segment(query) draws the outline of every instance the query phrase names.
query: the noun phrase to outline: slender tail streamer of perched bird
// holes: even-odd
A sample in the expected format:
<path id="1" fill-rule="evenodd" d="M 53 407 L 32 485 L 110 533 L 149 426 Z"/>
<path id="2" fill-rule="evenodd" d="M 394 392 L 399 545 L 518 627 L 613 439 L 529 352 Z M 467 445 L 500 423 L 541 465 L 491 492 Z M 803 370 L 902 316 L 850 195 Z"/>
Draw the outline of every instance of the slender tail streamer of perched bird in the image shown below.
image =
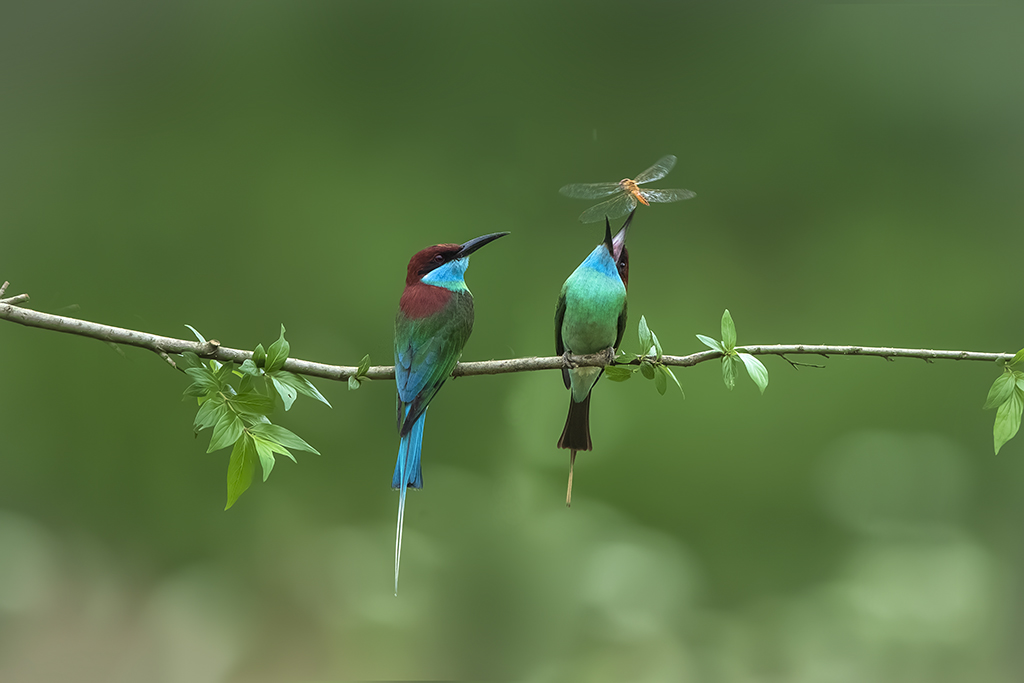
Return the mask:
<path id="1" fill-rule="evenodd" d="M 619 232 L 613 238 L 607 217 L 605 238 L 569 277 L 563 285 L 556 309 L 555 322 L 556 353 L 564 357 L 563 379 L 566 387 L 571 390 L 569 409 L 565 425 L 557 447 L 571 450 L 566 505 L 571 506 L 573 468 L 577 451 L 593 449 L 589 428 L 589 411 L 591 390 L 603 371 L 600 367 L 570 367 L 567 355 L 591 354 L 606 351 L 612 358 L 622 338 L 626 322 L 626 291 L 628 280 L 628 252 L 625 246 L 626 234 L 635 213 L 631 212 Z"/>
<path id="2" fill-rule="evenodd" d="M 395 320 L 395 366 L 398 395 L 397 424 L 401 441 L 391 487 L 400 491 L 395 553 L 395 592 L 397 596 L 406 493 L 408 488 L 422 489 L 421 450 L 426 410 L 433 397 L 451 374 L 472 331 L 474 313 L 472 296 L 464 281 L 470 254 L 487 244 L 510 233 L 500 232 L 482 236 L 462 244 L 442 244 L 426 248 L 413 256 L 408 265 L 406 284 Z"/>

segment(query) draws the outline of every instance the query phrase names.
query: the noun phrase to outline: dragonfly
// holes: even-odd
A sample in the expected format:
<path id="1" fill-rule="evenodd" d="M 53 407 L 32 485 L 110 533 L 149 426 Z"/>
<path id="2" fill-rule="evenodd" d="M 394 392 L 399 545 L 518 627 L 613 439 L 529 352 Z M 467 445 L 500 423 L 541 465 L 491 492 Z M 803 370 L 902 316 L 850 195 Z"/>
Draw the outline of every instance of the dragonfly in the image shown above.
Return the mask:
<path id="1" fill-rule="evenodd" d="M 590 199 L 610 197 L 588 209 L 580 215 L 579 220 L 584 223 L 597 222 L 606 217 L 615 218 L 628 214 L 640 203 L 649 206 L 650 202 L 664 203 L 690 199 L 696 195 L 693 191 L 682 189 L 646 189 L 638 186 L 665 177 L 674 166 L 677 159 L 674 155 L 667 155 L 658 160 L 655 164 L 638 175 L 634 179 L 626 178 L 616 182 L 577 184 L 569 184 L 558 190 L 562 194 L 573 198 Z"/>

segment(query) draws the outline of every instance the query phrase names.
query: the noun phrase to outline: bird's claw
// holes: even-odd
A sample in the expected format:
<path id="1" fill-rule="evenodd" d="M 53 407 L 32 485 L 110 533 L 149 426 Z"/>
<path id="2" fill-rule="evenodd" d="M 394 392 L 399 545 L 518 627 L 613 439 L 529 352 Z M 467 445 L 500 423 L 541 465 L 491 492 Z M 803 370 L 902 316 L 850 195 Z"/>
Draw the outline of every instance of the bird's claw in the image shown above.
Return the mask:
<path id="1" fill-rule="evenodd" d="M 563 369 L 574 369 L 578 368 L 578 365 L 570 359 L 570 354 L 569 350 L 565 350 L 562 355 L 562 363 Z"/>
<path id="2" fill-rule="evenodd" d="M 612 364 L 616 357 L 616 351 L 613 347 L 609 346 L 604 352 L 606 364 Z"/>

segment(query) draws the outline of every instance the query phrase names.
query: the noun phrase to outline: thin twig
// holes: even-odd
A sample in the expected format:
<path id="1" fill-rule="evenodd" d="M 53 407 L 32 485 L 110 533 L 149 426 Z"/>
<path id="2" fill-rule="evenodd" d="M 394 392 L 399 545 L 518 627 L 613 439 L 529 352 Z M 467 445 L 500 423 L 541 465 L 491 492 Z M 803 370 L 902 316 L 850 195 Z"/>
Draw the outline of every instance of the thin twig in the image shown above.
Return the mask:
<path id="1" fill-rule="evenodd" d="M 29 300 L 29 295 L 25 294 L 20 294 L 13 297 L 8 298 L 4 299 L 0 299 L 0 303 L 11 305 L 17 305 L 25 302 Z"/>
<path id="2" fill-rule="evenodd" d="M 165 352 L 161 350 L 154 351 L 173 368 L 180 371 L 185 372 L 180 368 L 179 368 L 174 360 Z"/>
<path id="3" fill-rule="evenodd" d="M 799 370 L 800 367 L 808 367 L 821 369 L 827 367 L 823 365 L 790 360 L 785 354 L 779 354 L 785 361 L 791 365 L 794 369 Z"/>
<path id="4" fill-rule="evenodd" d="M 240 363 L 252 356 L 251 351 L 225 347 L 215 340 L 204 343 L 168 337 L 62 316 L 44 313 L 17 306 L 13 302 L 27 301 L 28 295 L 23 294 L 0 301 L 0 318 L 23 325 L 98 339 L 109 343 L 135 346 L 155 352 L 175 367 L 169 355 L 190 351 L 201 357 Z M 983 361 L 1011 360 L 1014 354 L 964 351 L 840 345 L 754 345 L 739 347 L 735 350 L 755 355 L 778 355 L 793 364 L 785 355 L 813 354 L 827 357 L 835 355 L 879 356 L 890 360 L 894 357 L 918 358 L 930 362 L 935 359 Z M 566 361 L 562 356 L 518 358 L 459 363 L 452 376 L 488 375 L 545 370 L 562 370 Z M 358 373 L 358 366 L 341 366 L 290 358 L 284 363 L 284 369 L 300 375 L 343 381 Z M 721 357 L 721 351 L 706 350 L 683 356 L 664 355 L 660 361 L 669 366 L 688 367 Z M 591 355 L 569 356 L 568 361 L 580 367 L 602 367 L 610 363 L 605 351 Z M 370 379 L 394 379 L 394 366 L 372 366 L 364 375 Z"/>

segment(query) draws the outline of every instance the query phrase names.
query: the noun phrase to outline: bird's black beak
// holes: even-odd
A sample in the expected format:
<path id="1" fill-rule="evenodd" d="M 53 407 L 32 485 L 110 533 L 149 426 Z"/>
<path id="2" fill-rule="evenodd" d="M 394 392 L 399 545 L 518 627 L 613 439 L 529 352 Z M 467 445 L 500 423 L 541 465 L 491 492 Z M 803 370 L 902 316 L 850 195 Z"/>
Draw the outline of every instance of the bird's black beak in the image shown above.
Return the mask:
<path id="1" fill-rule="evenodd" d="M 606 215 L 606 234 L 603 242 L 606 247 L 608 251 L 614 258 L 615 254 L 613 240 L 610 225 L 610 221 Z"/>
<path id="2" fill-rule="evenodd" d="M 468 256 L 483 246 L 499 238 L 511 234 L 508 232 L 498 232 L 481 236 L 462 244 L 458 252 L 456 253 L 455 258 L 463 258 Z"/>
<path id="3" fill-rule="evenodd" d="M 617 262 L 620 258 L 625 245 L 626 235 L 635 214 L 636 208 L 629 215 L 621 228 L 612 239 L 612 247 L 611 251 Z"/>

